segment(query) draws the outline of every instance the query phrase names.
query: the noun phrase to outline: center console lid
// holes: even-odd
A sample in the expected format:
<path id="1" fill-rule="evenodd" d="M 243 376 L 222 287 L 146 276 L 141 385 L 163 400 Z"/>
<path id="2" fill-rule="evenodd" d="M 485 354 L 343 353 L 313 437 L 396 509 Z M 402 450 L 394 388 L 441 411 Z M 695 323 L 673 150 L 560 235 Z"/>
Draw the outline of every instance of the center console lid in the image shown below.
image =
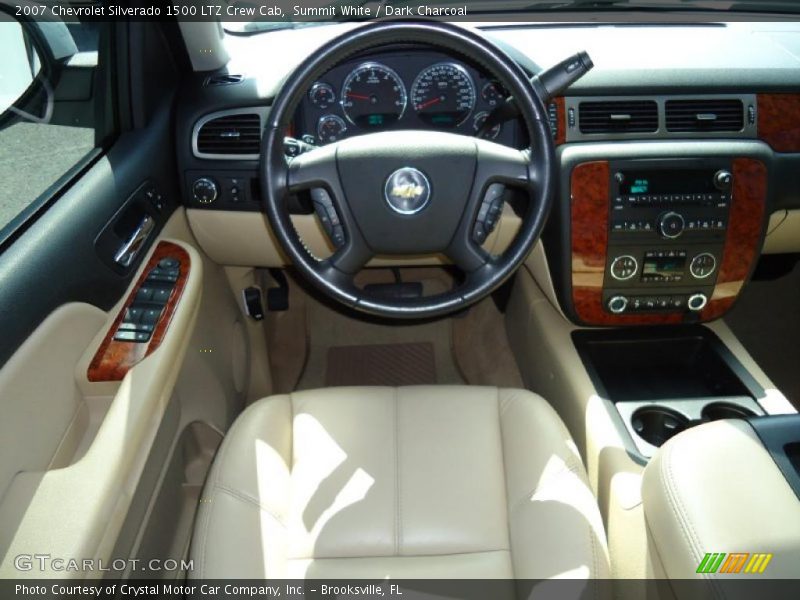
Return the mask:
<path id="1" fill-rule="evenodd" d="M 667 441 L 654 456 L 645 469 L 642 489 L 644 510 L 648 531 L 669 579 L 681 579 L 704 577 L 714 580 L 731 578 L 741 582 L 742 576 L 755 574 L 760 578 L 784 579 L 800 577 L 800 501 L 792 484 L 799 475 L 800 415 L 780 417 L 766 417 L 762 421 L 776 420 L 782 432 L 779 436 L 773 431 L 766 445 L 754 425 L 744 420 L 721 420 L 694 427 Z"/>

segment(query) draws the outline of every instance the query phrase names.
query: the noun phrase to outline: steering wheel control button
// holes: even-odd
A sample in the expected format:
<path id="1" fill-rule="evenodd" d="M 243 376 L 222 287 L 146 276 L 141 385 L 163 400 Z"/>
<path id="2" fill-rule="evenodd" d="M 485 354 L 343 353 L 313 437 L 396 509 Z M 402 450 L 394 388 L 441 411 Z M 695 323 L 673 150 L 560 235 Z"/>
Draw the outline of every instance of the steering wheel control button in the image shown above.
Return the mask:
<path id="1" fill-rule="evenodd" d="M 670 211 L 670 212 L 665 213 L 659 218 L 658 225 L 659 233 L 664 237 L 670 239 L 678 238 L 683 232 L 685 227 L 685 221 L 683 216 L 678 213 Z"/>
<path id="2" fill-rule="evenodd" d="M 504 202 L 504 197 L 506 189 L 503 184 L 493 183 L 487 189 L 482 200 L 473 230 L 473 240 L 480 245 L 484 243 L 486 239 L 494 230 L 502 214 Z"/>
<path id="3" fill-rule="evenodd" d="M 412 215 L 418 213 L 426 207 L 431 197 L 431 186 L 427 177 L 418 169 L 411 167 L 404 167 L 395 171 L 387 178 L 384 188 L 385 199 L 390 208 L 401 215 Z"/>
<path id="4" fill-rule="evenodd" d="M 702 253 L 695 256 L 690 263 L 690 271 L 693 277 L 700 279 L 704 279 L 713 274 L 716 268 L 716 258 L 710 253 Z"/>
<path id="5" fill-rule="evenodd" d="M 216 183 L 211 179 L 207 177 L 202 177 L 194 181 L 192 188 L 192 193 L 195 201 L 202 204 L 211 204 L 218 198 L 219 190 Z"/>
<path id="6" fill-rule="evenodd" d="M 619 281 L 625 281 L 634 277 L 638 270 L 638 262 L 632 255 L 623 255 L 614 259 L 611 264 L 610 271 L 613 278 Z"/>
<path id="7" fill-rule="evenodd" d="M 609 311 L 615 314 L 621 314 L 625 312 L 628 306 L 628 299 L 624 296 L 615 296 L 610 298 L 608 302 L 608 307 Z"/>
<path id="8" fill-rule="evenodd" d="M 707 305 L 708 299 L 706 295 L 701 293 L 697 293 L 690 296 L 687 302 L 687 305 L 690 310 L 696 312 L 700 311 Z"/>
<path id="9" fill-rule="evenodd" d="M 340 218 L 327 191 L 321 188 L 315 188 L 311 190 L 311 196 L 315 211 L 327 235 L 336 248 L 342 247 L 345 243 L 345 237 L 343 228 L 341 224 Z"/>

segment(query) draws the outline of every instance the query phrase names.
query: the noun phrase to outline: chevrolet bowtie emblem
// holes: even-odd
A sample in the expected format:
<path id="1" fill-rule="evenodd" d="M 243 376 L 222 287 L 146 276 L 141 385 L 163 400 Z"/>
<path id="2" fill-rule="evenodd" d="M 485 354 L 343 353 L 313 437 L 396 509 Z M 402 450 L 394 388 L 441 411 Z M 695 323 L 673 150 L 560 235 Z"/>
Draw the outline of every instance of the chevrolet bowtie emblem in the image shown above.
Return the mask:
<path id="1" fill-rule="evenodd" d="M 422 195 L 425 191 L 425 187 L 413 184 L 407 184 L 403 185 L 398 185 L 393 188 L 390 195 L 402 198 L 413 198 Z"/>
<path id="2" fill-rule="evenodd" d="M 410 215 L 420 212 L 429 202 L 431 195 L 431 186 L 426 176 L 420 171 L 412 167 L 404 167 L 394 172 L 387 178 L 384 189 L 385 200 L 391 209 L 403 215 Z"/>

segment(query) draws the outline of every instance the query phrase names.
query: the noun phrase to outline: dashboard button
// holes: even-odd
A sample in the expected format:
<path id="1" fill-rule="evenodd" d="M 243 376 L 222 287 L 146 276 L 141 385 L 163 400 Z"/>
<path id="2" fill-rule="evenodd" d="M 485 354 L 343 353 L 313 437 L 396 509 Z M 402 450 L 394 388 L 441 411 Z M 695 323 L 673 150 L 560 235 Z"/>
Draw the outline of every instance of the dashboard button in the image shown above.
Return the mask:
<path id="1" fill-rule="evenodd" d="M 615 296 L 610 298 L 607 305 L 610 312 L 615 314 L 619 314 L 623 313 L 627 309 L 628 303 L 628 299 L 623 296 Z"/>

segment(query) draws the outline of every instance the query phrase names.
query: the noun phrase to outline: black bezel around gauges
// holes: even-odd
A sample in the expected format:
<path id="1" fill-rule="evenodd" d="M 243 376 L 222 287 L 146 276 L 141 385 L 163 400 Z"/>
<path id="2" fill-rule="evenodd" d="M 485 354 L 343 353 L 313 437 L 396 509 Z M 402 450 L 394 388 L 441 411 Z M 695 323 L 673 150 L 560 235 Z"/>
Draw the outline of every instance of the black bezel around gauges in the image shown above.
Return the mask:
<path id="1" fill-rule="evenodd" d="M 420 48 L 406 47 L 401 49 L 393 47 L 352 58 L 319 77 L 298 107 L 294 123 L 294 135 L 308 143 L 323 145 L 356 135 L 380 131 L 417 129 L 475 135 L 489 114 L 503 99 L 506 92 L 496 80 L 468 62 L 444 53 Z M 486 137 L 504 145 L 518 147 L 526 141 L 517 121 L 511 121 L 494 127 Z"/>

